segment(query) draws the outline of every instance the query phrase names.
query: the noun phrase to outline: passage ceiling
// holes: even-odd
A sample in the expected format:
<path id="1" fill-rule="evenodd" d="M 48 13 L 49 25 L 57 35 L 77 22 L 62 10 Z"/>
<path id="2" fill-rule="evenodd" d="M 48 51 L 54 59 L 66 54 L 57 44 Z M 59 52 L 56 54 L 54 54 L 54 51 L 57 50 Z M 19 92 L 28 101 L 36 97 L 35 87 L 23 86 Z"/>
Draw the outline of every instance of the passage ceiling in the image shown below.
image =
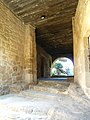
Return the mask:
<path id="1" fill-rule="evenodd" d="M 78 0 L 3 0 L 3 1 L 9 8 L 12 11 L 21 19 L 27 24 L 29 23 L 35 26 L 36 26 L 37 42 L 40 45 L 49 53 L 54 56 L 58 54 L 68 54 L 72 53 L 73 49 L 73 43 L 72 26 L 72 18 L 75 14 L 76 9 L 78 2 Z"/>

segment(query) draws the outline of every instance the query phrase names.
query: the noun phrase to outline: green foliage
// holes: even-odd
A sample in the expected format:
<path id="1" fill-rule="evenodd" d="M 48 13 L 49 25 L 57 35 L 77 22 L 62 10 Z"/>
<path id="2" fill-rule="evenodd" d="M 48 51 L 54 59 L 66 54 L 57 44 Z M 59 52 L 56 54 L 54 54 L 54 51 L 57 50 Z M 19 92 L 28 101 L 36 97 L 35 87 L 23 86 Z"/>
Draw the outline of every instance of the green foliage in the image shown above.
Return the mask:
<path id="1" fill-rule="evenodd" d="M 57 69 L 62 68 L 63 68 L 63 65 L 60 63 L 55 63 L 54 67 Z"/>
<path id="2" fill-rule="evenodd" d="M 73 75 L 73 71 L 72 62 L 66 58 L 61 58 L 63 59 L 58 59 L 53 63 L 51 72 L 51 76 L 70 76 L 71 75 L 72 76 Z M 65 64 L 64 65 L 64 63 L 65 63 Z M 66 63 L 67 63 L 67 64 L 66 65 Z"/>

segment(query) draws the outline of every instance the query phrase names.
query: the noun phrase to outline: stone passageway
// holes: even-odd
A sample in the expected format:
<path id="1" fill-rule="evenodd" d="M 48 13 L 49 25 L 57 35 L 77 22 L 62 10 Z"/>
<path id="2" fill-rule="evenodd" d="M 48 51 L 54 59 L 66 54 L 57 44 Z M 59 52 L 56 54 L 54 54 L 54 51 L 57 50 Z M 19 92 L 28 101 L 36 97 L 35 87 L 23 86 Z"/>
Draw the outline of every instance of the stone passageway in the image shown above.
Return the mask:
<path id="1" fill-rule="evenodd" d="M 76 84 L 71 83 L 67 82 L 44 81 L 42 81 L 36 86 L 30 86 L 28 90 L 23 91 L 18 94 L 11 94 L 5 95 L 0 97 L 0 120 L 89 120 L 90 118 L 90 101 L 84 94 L 80 87 Z M 69 85 L 70 83 L 70 87 Z"/>
<path id="2" fill-rule="evenodd" d="M 88 97 L 90 98 L 90 0 L 0 0 L 0 120 L 90 120 L 90 99 Z M 59 63 L 67 60 L 62 60 L 61 57 L 65 57 L 71 60 L 74 64 L 74 74 L 69 75 L 70 71 L 72 67 L 69 69 L 70 64 L 66 63 L 68 66 L 64 69 L 65 66 Z M 72 81 L 70 84 L 71 79 L 69 80 L 59 81 L 54 79 L 53 82 L 51 77 L 58 77 L 57 80 L 62 74 L 62 77 L 64 72 L 65 77 L 70 77 L 73 75 L 74 83 Z M 57 63 L 53 65 L 53 75 L 51 70 L 52 64 L 57 58 L 60 58 Z M 48 80 L 41 80 L 37 80 L 40 78 L 48 78 Z M 56 70 L 58 74 L 55 73 L 55 68 Z"/>

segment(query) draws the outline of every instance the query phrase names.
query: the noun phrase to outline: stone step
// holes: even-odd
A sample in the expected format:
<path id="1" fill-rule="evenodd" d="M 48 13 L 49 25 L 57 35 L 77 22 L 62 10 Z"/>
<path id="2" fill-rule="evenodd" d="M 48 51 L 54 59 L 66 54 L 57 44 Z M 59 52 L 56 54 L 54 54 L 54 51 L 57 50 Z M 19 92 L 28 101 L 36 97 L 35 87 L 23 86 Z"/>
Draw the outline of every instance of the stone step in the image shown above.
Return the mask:
<path id="1" fill-rule="evenodd" d="M 63 93 L 67 90 L 70 84 L 70 82 L 66 82 L 56 81 L 39 81 L 38 85 L 32 85 L 34 86 L 30 85 L 29 88 L 31 90 L 32 90 L 44 92 L 56 94 Z"/>
<path id="2" fill-rule="evenodd" d="M 32 97 L 37 99 L 41 98 L 39 99 L 48 100 L 52 100 L 50 99 L 54 100 L 58 99 L 56 98 L 58 97 L 56 93 L 52 93 L 44 91 L 40 91 L 34 90 L 28 89 L 30 90 L 23 91 L 18 94 L 18 96 L 20 96 L 28 98 L 32 98 Z"/>
<path id="3" fill-rule="evenodd" d="M 64 86 L 56 87 L 46 86 L 34 85 L 35 86 L 30 85 L 29 88 L 31 90 L 44 92 L 56 94 L 64 93 L 67 89 L 69 87 Z"/>
<path id="4" fill-rule="evenodd" d="M 70 85 L 70 81 L 59 81 L 47 80 L 37 80 L 39 81 L 38 85 L 44 85 L 57 86 L 63 85 L 68 86 Z"/>
<path id="5" fill-rule="evenodd" d="M 3 110 L 1 109 L 0 114 L 0 120 L 5 120 L 3 119 L 11 120 L 28 119 L 30 118 L 31 120 L 35 119 L 36 120 L 43 119 L 41 120 L 46 120 L 48 116 L 49 112 L 47 111 L 51 111 L 50 113 L 52 112 L 51 107 L 55 105 L 55 101 L 58 101 L 60 97 L 59 95 L 60 95 L 66 92 L 68 87 L 70 83 L 69 82 L 53 81 L 39 81 L 38 85 L 29 85 L 29 89 L 27 90 L 21 91 L 21 92 L 17 94 L 19 95 L 4 96 L 0 98 L 0 108 L 2 108 L 3 108 Z M 42 106 L 45 105 L 44 107 Z M 57 104 L 56 105 L 57 107 Z M 9 112 L 6 112 L 7 111 Z M 8 114 L 5 114 L 6 113 Z"/>

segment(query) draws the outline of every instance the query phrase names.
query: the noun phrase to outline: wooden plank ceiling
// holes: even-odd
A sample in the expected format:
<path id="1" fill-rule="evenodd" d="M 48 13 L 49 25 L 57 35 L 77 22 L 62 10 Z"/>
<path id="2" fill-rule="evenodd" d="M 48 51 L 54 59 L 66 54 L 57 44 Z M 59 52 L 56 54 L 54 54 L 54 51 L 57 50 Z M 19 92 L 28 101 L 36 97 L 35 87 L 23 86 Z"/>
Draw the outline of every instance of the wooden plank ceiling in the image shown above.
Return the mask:
<path id="1" fill-rule="evenodd" d="M 27 24 L 29 23 L 35 26 L 36 26 L 37 42 L 40 45 L 49 53 L 54 56 L 58 54 L 68 54 L 72 53 L 73 48 L 73 44 L 72 25 L 72 18 L 75 14 L 76 9 L 78 2 L 78 0 L 3 0 L 3 1 L 11 10 L 12 11 L 21 19 Z"/>

